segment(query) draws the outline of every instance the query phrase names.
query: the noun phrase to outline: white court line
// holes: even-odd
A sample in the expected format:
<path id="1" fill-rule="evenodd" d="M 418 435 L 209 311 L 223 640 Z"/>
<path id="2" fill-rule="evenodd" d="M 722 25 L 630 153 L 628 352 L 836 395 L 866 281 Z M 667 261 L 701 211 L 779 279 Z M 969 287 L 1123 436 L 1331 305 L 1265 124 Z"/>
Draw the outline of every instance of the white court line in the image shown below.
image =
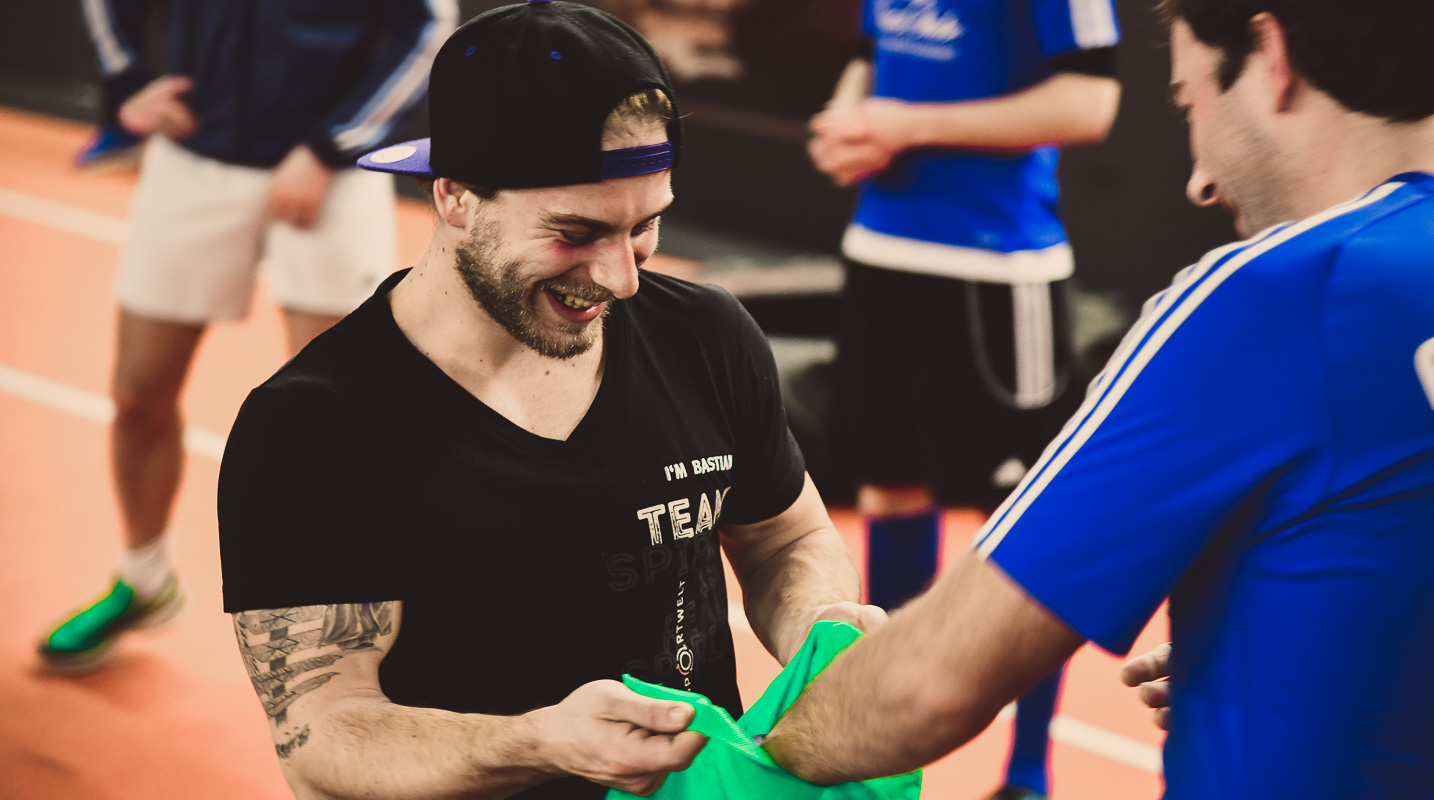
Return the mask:
<path id="1" fill-rule="evenodd" d="M 0 187 L 0 215 L 48 227 L 65 232 L 104 242 L 118 244 L 123 242 L 127 231 L 127 223 L 123 220 L 26 193 L 18 192 Z"/>
<path id="2" fill-rule="evenodd" d="M 1159 775 L 1163 770 L 1162 753 L 1160 748 L 1125 736 L 1069 716 L 1057 715 L 1052 721 L 1049 734 L 1053 740 L 1064 743 L 1148 773 Z"/>
<path id="3" fill-rule="evenodd" d="M 36 223 L 62 231 L 108 242 L 122 242 L 125 229 L 124 221 L 31 195 L 0 188 L 0 215 Z M 41 376 L 0 364 L 0 391 L 48 408 L 101 424 L 108 424 L 114 417 L 114 408 L 111 400 Z M 1052 721 L 1051 736 L 1054 740 L 1154 775 L 1161 772 L 1160 748 L 1064 715 L 1059 715 Z M 188 452 L 218 461 L 222 456 L 225 437 L 203 429 L 185 428 L 182 442 Z M 752 630 L 740 604 L 730 604 L 729 609 L 730 624 L 734 631 L 751 634 Z M 1013 715 L 1009 706 L 999 718 L 1006 719 Z"/>
<path id="4" fill-rule="evenodd" d="M 37 375 L 0 364 L 0 392 L 11 394 L 39 405 L 107 426 L 113 419 L 115 411 L 111 400 Z M 222 457 L 226 437 L 199 428 L 186 428 L 183 433 L 183 446 L 188 452 L 218 461 Z"/>

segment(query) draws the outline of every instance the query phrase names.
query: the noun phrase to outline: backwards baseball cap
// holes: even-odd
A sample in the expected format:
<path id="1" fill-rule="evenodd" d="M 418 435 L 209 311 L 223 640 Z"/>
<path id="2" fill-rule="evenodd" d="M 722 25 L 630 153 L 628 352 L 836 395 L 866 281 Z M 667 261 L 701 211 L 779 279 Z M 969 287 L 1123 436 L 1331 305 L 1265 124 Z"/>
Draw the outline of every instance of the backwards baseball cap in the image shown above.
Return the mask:
<path id="1" fill-rule="evenodd" d="M 393 145 L 361 157 L 357 164 L 368 169 L 424 177 L 446 177 L 492 188 L 527 188 L 576 184 L 663 171 L 677 164 L 682 132 L 670 81 L 655 51 L 634 29 L 602 10 L 559 0 L 531 0 L 527 3 L 493 8 L 458 28 L 441 47 L 432 65 L 429 89 L 430 138 Z M 602 151 L 604 121 L 621 100 L 652 87 L 663 91 L 673 103 L 673 116 L 667 127 L 668 141 L 658 145 Z"/>

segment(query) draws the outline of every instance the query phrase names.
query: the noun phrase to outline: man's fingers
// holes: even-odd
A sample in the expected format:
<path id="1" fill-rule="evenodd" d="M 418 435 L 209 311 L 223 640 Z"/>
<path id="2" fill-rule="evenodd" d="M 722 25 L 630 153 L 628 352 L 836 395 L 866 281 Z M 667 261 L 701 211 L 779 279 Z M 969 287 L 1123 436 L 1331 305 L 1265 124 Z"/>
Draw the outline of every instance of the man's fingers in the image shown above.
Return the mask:
<path id="1" fill-rule="evenodd" d="M 289 190 L 281 184 L 276 184 L 270 191 L 268 205 L 269 214 L 272 219 L 303 229 L 311 228 L 316 224 L 322 203 L 322 197 L 305 196 Z"/>
<path id="2" fill-rule="evenodd" d="M 157 94 L 164 94 L 176 97 L 190 91 L 193 86 L 193 80 L 187 76 L 173 75 L 167 75 L 157 79 L 150 84 L 149 89 Z"/>
<path id="3" fill-rule="evenodd" d="M 634 779 L 613 787 L 639 796 L 648 796 L 660 789 L 666 778 L 666 773 L 659 776 L 645 776 L 639 779 Z"/>
<path id="4" fill-rule="evenodd" d="M 270 217 L 276 221 L 285 222 L 290 222 L 292 214 L 288 200 L 287 195 L 281 192 L 271 191 L 269 196 L 268 209 Z"/>
<path id="5" fill-rule="evenodd" d="M 1168 676 L 1171 648 L 1169 643 L 1165 643 L 1151 651 L 1135 658 L 1125 664 L 1121 672 L 1121 679 L 1128 686 L 1133 687 Z"/>
<path id="6" fill-rule="evenodd" d="M 1168 681 L 1162 680 L 1142 684 L 1139 688 L 1139 697 L 1143 703 L 1152 708 L 1164 708 L 1170 706 L 1170 687 Z"/>
<path id="7" fill-rule="evenodd" d="M 290 222 L 296 227 L 307 229 L 313 227 L 317 219 L 319 206 L 317 199 L 312 197 L 295 198 L 292 208 Z"/>
<path id="8" fill-rule="evenodd" d="M 688 768 L 696 757 L 705 746 L 708 740 L 706 736 L 694 731 L 685 731 L 669 738 L 669 756 L 672 766 L 669 771 L 680 771 Z"/>
<path id="9" fill-rule="evenodd" d="M 706 744 L 708 738 L 696 732 L 687 731 L 673 735 L 663 734 L 643 735 L 642 731 L 635 731 L 633 736 L 636 740 L 621 758 L 622 768 L 613 772 L 620 775 L 618 787 L 635 794 L 647 794 L 659 787 L 668 773 L 687 769 Z"/>
<path id="10" fill-rule="evenodd" d="M 858 115 L 848 111 L 833 110 L 819 114 L 810 121 L 809 129 L 814 136 L 834 142 L 846 142 L 859 141 L 870 138 L 870 129 L 866 121 Z"/>
<path id="11" fill-rule="evenodd" d="M 193 130 L 196 125 L 194 116 L 184 104 L 176 100 L 166 104 L 158 110 L 157 130 L 169 138 L 176 140 L 187 137 Z"/>
<path id="12" fill-rule="evenodd" d="M 1170 713 L 1170 708 L 1159 708 L 1154 710 L 1153 715 L 1154 724 L 1159 728 L 1166 731 L 1169 731 Z"/>
<path id="13" fill-rule="evenodd" d="M 672 734 L 684 731 L 691 722 L 695 713 L 693 707 L 687 703 L 659 700 L 642 696 L 621 686 L 609 699 L 606 709 L 606 715 L 609 720 L 628 722 L 654 732 Z"/>

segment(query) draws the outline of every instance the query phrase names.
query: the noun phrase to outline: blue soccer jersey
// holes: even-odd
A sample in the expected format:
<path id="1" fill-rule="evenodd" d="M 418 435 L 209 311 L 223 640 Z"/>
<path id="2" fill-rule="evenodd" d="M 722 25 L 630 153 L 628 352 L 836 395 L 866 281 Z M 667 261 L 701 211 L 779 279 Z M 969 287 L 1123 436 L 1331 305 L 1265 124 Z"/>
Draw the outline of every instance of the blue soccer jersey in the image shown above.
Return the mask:
<path id="1" fill-rule="evenodd" d="M 1352 202 L 1211 253 L 1150 302 L 1075 416 L 977 537 L 975 546 L 1043 605 L 1104 649 L 1123 654 L 1167 594 L 1172 628 L 1172 727 L 1164 749 L 1168 798 L 1359 798 L 1434 797 L 1434 469 L 1434 176 L 1410 172 Z"/>
<path id="2" fill-rule="evenodd" d="M 998 154 L 929 149 L 910 151 L 899 156 L 887 170 L 863 183 L 856 213 L 842 245 L 845 255 L 874 266 L 987 281 L 1016 283 L 1059 280 L 1070 276 L 1073 263 L 1057 210 L 1056 149 L 1044 146 L 1026 154 Z M 862 26 L 874 43 L 872 96 L 916 102 L 956 102 L 988 99 L 1020 91 L 1050 77 L 1049 60 L 1072 51 L 1114 46 L 1119 38 L 1112 0 L 867 0 Z"/>

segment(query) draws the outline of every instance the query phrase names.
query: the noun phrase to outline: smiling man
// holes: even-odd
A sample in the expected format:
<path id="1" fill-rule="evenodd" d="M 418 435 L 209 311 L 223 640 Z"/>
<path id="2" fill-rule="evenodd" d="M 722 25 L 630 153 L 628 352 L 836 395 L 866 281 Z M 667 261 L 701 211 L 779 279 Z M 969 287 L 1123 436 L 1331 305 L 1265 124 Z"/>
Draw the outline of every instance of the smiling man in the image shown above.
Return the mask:
<path id="1" fill-rule="evenodd" d="M 283 771 L 299 797 L 602 797 L 605 785 L 644 793 L 690 762 L 705 740 L 685 730 L 692 707 L 640 697 L 613 681 L 624 673 L 704 695 L 740 715 L 721 551 L 734 566 L 753 631 L 784 664 L 818 618 L 879 622 L 881 610 L 856 605 L 859 580 L 810 480 L 786 424 L 773 360 L 761 332 L 733 297 L 721 291 L 639 271 L 655 249 L 682 133 L 670 83 L 650 47 L 626 25 L 590 7 L 555 2 L 501 7 L 461 27 L 439 51 L 431 75 L 431 139 L 386 148 L 360 160 L 368 168 L 418 176 L 429 188 L 437 216 L 430 245 L 414 267 L 390 277 L 371 299 L 249 395 L 230 436 L 220 477 L 219 510 L 226 610 L 232 611 L 244 660 L 269 718 Z"/>
<path id="2" fill-rule="evenodd" d="M 775 758 L 803 777 L 823 783 L 897 773 L 933 760 L 978 734 L 1004 705 L 1088 641 L 1122 654 L 1168 595 L 1172 630 L 1165 770 L 1168 798 L 1377 798 L 1434 796 L 1434 755 L 1427 727 L 1434 714 L 1434 581 L 1434 405 L 1424 387 L 1434 316 L 1434 54 L 1434 4 L 1387 0 L 1170 0 L 1174 99 L 1188 117 L 1193 158 L 1192 201 L 1229 207 L 1248 240 L 1215 250 L 1152 300 L 1061 435 L 977 536 L 972 550 L 930 590 L 845 654 L 811 686 L 766 742 Z M 1159 652 L 1137 665 L 1146 680 L 1165 657 Z"/>

